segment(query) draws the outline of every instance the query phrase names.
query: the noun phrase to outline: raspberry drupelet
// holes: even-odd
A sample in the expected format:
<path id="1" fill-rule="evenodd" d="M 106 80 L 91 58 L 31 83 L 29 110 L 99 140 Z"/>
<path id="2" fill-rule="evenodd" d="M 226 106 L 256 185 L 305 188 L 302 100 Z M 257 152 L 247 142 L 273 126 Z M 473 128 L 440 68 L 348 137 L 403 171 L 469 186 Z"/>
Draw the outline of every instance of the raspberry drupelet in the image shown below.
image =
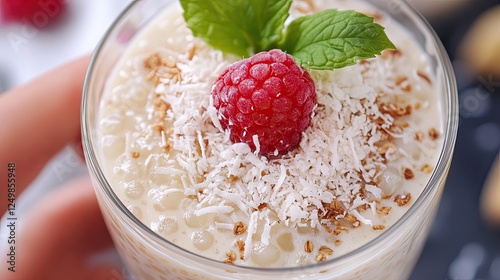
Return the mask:
<path id="1" fill-rule="evenodd" d="M 229 130 L 231 141 L 247 143 L 253 151 L 259 150 L 259 154 L 266 156 L 274 156 L 288 152 L 299 144 L 302 133 L 309 126 L 316 99 L 315 85 L 308 72 L 298 66 L 291 56 L 280 50 L 275 49 L 267 52 L 261 52 L 249 58 L 237 62 L 231 65 L 222 73 L 213 86 L 212 93 L 214 106 L 218 111 L 218 117 L 223 129 Z"/>

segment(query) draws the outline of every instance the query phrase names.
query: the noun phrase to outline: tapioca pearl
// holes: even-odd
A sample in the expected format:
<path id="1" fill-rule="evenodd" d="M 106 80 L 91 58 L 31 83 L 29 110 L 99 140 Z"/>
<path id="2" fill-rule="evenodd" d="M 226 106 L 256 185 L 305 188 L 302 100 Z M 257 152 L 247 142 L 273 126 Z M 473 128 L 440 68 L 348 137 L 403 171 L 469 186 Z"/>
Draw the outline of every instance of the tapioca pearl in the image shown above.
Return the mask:
<path id="1" fill-rule="evenodd" d="M 126 196 L 131 199 L 137 199 L 141 197 L 144 192 L 144 186 L 143 182 L 139 181 L 130 181 L 132 182 L 128 182 L 122 183 L 123 188 L 124 188 Z"/>
<path id="2" fill-rule="evenodd" d="M 116 111 L 121 108 L 121 103 L 122 103 L 120 98 L 124 93 L 124 85 L 117 85 L 119 86 L 114 86 L 113 85 L 112 90 L 103 103 L 105 109 L 107 109 L 111 111 Z M 103 113 L 107 112 L 103 110 Z"/>
<path id="3" fill-rule="evenodd" d="M 160 185 L 178 188 L 182 186 L 180 175 L 182 172 L 178 165 L 173 160 L 169 159 L 169 155 L 165 154 L 156 154 L 148 157 L 146 161 L 147 161 L 146 171 L 149 179 L 151 183 L 160 186 Z"/>
<path id="4" fill-rule="evenodd" d="M 186 225 L 192 228 L 198 228 L 202 227 L 206 225 L 213 220 L 213 218 L 211 214 L 206 214 L 198 216 L 195 214 L 193 209 L 189 209 L 184 215 L 183 218 Z"/>
<path id="5" fill-rule="evenodd" d="M 233 223 L 231 216 L 227 214 L 219 214 L 215 216 L 214 221 L 214 222 L 221 223 L 226 223 L 228 224 Z"/>
<path id="6" fill-rule="evenodd" d="M 280 249 L 287 252 L 291 252 L 295 249 L 294 246 L 294 242 L 293 237 L 291 233 L 283 233 L 279 235 L 277 239 L 277 243 Z"/>
<path id="7" fill-rule="evenodd" d="M 258 220 L 257 224 L 257 228 L 255 233 L 253 236 L 253 241 L 259 241 L 261 240 L 261 236 L 266 232 L 267 232 L 266 226 L 267 222 L 266 220 Z M 271 236 L 277 236 L 280 231 L 284 229 L 281 225 L 277 223 L 271 226 L 270 227 L 270 231 L 267 233 Z M 270 218 L 271 222 L 272 221 L 274 219 Z M 276 220 L 279 221 L 279 220 L 280 219 Z"/>
<path id="8" fill-rule="evenodd" d="M 140 177 L 141 173 L 141 169 L 136 160 L 131 158 L 130 155 L 126 154 L 122 154 L 115 160 L 115 164 L 113 170 L 114 175 L 116 175 L 124 181 L 131 181 L 135 180 Z"/>
<path id="9" fill-rule="evenodd" d="M 280 256 L 280 252 L 279 248 L 275 245 L 272 244 L 266 245 L 260 241 L 253 246 L 252 251 L 251 258 L 254 263 L 258 265 L 266 266 L 270 265 L 274 263 L 278 260 Z"/>
<path id="10" fill-rule="evenodd" d="M 102 137 L 100 142 L 101 148 L 104 154 L 107 158 L 116 158 L 120 155 L 125 151 L 125 141 L 124 137 L 120 136 L 108 135 L 106 135 Z"/>
<path id="11" fill-rule="evenodd" d="M 128 89 L 127 93 L 124 97 L 125 104 L 127 104 L 129 108 L 134 109 L 141 109 L 145 107 L 147 103 L 150 90 L 152 90 L 151 86 L 145 82 L 141 81 L 141 82 L 136 84 Z"/>
<path id="12" fill-rule="evenodd" d="M 187 211 L 187 210 L 192 208 L 193 207 L 197 204 L 197 200 L 189 198 L 183 198 L 179 204 L 179 210 L 182 210 Z"/>
<path id="13" fill-rule="evenodd" d="M 123 130 L 124 126 L 124 122 L 122 118 L 115 114 L 113 115 L 112 115 L 102 119 L 99 123 L 99 130 L 104 134 L 115 134 L 119 133 Z"/>
<path id="14" fill-rule="evenodd" d="M 179 227 L 177 219 L 174 217 L 165 217 L 160 220 L 160 221 L 158 225 L 158 232 L 163 235 L 167 236 L 177 232 Z"/>
<path id="15" fill-rule="evenodd" d="M 184 193 L 180 190 L 179 191 L 175 190 L 175 191 L 167 193 L 161 198 L 161 203 L 164 208 L 169 210 L 178 209 L 180 203 L 185 197 Z"/>
<path id="16" fill-rule="evenodd" d="M 154 202 L 153 204 L 153 208 L 158 212 L 164 212 L 166 210 L 165 207 L 161 204 L 163 203 L 158 202 Z"/>
<path id="17" fill-rule="evenodd" d="M 422 153 L 419 151 L 414 151 L 411 156 L 414 161 L 419 162 L 422 158 Z"/>
<path id="18" fill-rule="evenodd" d="M 396 168 L 392 167 L 388 167 L 387 169 L 383 171 L 380 177 L 380 181 L 379 186 L 382 190 L 385 195 L 393 195 L 396 191 L 396 190 L 400 189 L 403 183 L 403 179 L 399 172 Z"/>
<path id="19" fill-rule="evenodd" d="M 134 205 L 129 205 L 127 208 L 134 216 L 140 220 L 141 218 L 142 220 L 143 213 L 142 209 L 138 206 Z"/>
<path id="20" fill-rule="evenodd" d="M 327 244 L 335 244 L 337 242 L 338 245 L 338 236 L 330 234 L 329 234 L 324 237 L 324 243 Z"/>
<path id="21" fill-rule="evenodd" d="M 219 214 L 214 217 L 214 225 L 218 231 L 226 233 L 230 231 L 232 232 L 234 229 L 234 224 L 235 224 L 230 215 L 224 214 Z M 223 226 L 219 227 L 218 228 L 216 224 L 223 224 Z"/>
<path id="22" fill-rule="evenodd" d="M 296 261 L 297 266 L 304 266 L 308 265 L 313 264 L 313 262 L 310 257 L 311 254 L 299 253 L 298 257 Z"/>
<path id="23" fill-rule="evenodd" d="M 297 226 L 297 227 L 296 231 L 300 234 L 305 235 L 313 235 L 317 233 L 319 229 L 315 228 L 312 227 L 308 225 L 306 226 Z"/>
<path id="24" fill-rule="evenodd" d="M 191 240 L 196 248 L 200 250 L 205 250 L 209 248 L 213 245 L 214 242 L 214 238 L 212 234 L 208 231 L 206 230 L 202 230 L 204 231 L 196 231 L 191 234 Z"/>

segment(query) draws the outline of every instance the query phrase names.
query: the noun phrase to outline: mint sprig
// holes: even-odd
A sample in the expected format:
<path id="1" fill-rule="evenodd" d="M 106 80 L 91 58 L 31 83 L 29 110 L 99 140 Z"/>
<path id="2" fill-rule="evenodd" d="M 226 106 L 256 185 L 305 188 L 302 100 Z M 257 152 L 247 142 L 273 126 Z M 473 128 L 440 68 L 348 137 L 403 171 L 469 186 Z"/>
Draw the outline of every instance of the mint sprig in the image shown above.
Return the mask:
<path id="1" fill-rule="evenodd" d="M 374 23 L 373 18 L 367 16 L 361 13 L 350 10 L 346 11 L 341 11 L 330 9 L 312 15 L 301 17 L 293 21 L 288 27 L 286 31 L 285 40 L 280 47 L 293 56 L 297 63 L 306 69 L 327 70 L 344 67 L 355 64 L 358 60 L 371 58 L 379 54 L 386 49 L 394 49 L 395 47 L 384 32 L 384 28 L 378 24 Z"/>
<path id="2" fill-rule="evenodd" d="M 278 48 L 288 52 L 304 69 L 331 70 L 355 64 L 357 60 L 372 58 L 379 54 L 386 49 L 395 49 L 394 45 L 386 35 L 382 26 L 374 22 L 373 18 L 355 11 L 341 11 L 330 9 L 314 14 L 298 18 L 291 22 L 285 31 L 285 22 L 288 17 L 292 0 L 179 0 L 184 10 L 184 18 L 194 35 L 203 39 L 214 48 L 243 57 L 248 57 L 258 52 Z"/>
<path id="3" fill-rule="evenodd" d="M 203 39 L 214 48 L 241 56 L 246 57 L 258 52 L 278 47 L 277 43 L 282 40 L 284 23 L 288 17 L 292 0 L 184 0 L 180 0 L 181 4 L 184 10 L 184 18 L 194 35 Z"/>

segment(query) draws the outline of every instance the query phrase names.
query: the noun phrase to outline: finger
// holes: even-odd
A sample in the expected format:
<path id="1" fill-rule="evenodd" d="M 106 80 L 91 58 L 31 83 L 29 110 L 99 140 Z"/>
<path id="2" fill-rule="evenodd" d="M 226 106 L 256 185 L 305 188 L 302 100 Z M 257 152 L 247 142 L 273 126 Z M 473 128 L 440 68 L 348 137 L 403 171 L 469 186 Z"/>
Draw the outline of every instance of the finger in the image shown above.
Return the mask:
<path id="1" fill-rule="evenodd" d="M 22 226 L 16 240 L 17 271 L 9 276 L 4 263 L 0 263 L 0 279 L 75 279 L 75 275 L 69 275 L 76 272 L 80 275 L 86 275 L 90 273 L 97 273 L 94 267 L 89 266 L 88 258 L 96 252 L 112 246 L 112 242 L 105 225 L 93 190 L 87 178 L 70 184 L 48 195 L 39 203 L 33 209 L 21 222 Z"/>
<path id="2" fill-rule="evenodd" d="M 87 56 L 45 74 L 25 85 L 0 95 L 0 168 L 0 181 L 4 181 L 7 162 L 12 162 L 16 163 L 17 179 L 17 192 L 19 193 L 31 182 L 48 160 L 52 157 L 66 145 L 78 137 L 80 129 L 79 125 L 81 97 L 84 78 L 89 59 Z M 5 199 L 1 199 L 0 210 L 4 210 Z"/>
<path id="3" fill-rule="evenodd" d="M 124 279 L 124 277 L 120 269 L 117 267 L 113 265 L 103 265 L 91 270 L 86 274 L 86 278 L 82 278 L 82 280 L 94 279 L 99 280 L 119 280 Z"/>
<path id="4" fill-rule="evenodd" d="M 121 269 L 115 265 L 105 264 L 89 268 L 75 270 L 70 267 L 63 267 L 58 261 L 57 265 L 53 265 L 50 270 L 49 274 L 44 274 L 47 276 L 41 277 L 38 275 L 38 278 L 28 278 L 31 279 L 39 279 L 62 280 L 69 280 L 67 279 L 76 280 L 120 280 L 125 279 Z M 16 278 L 17 280 L 22 278 Z M 7 280 L 13 280 L 12 278 Z"/>

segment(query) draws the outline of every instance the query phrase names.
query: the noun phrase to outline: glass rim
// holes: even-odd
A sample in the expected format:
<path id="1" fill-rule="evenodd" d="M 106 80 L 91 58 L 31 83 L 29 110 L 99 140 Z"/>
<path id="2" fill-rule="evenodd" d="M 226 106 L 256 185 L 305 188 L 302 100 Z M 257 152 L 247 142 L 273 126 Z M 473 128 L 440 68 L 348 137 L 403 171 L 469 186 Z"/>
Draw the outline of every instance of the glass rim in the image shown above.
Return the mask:
<path id="1" fill-rule="evenodd" d="M 255 267 L 229 264 L 194 253 L 164 238 L 144 224 L 129 211 L 113 190 L 105 176 L 95 151 L 95 140 L 92 134 L 92 128 L 96 126 L 90 122 L 89 101 L 91 88 L 96 64 L 99 60 L 108 40 L 122 20 L 142 1 L 132 1 L 119 15 L 113 22 L 101 39 L 92 55 L 84 82 L 81 109 L 81 129 L 84 154 L 88 168 L 94 178 L 98 181 L 100 189 L 105 193 L 107 197 L 129 220 L 124 222 L 129 226 L 129 222 L 138 227 L 148 236 L 144 236 L 135 229 L 132 229 L 143 238 L 146 237 L 148 242 L 153 242 L 163 247 L 167 246 L 186 257 L 192 258 L 193 261 L 209 261 L 208 265 L 220 267 L 221 269 L 242 272 L 280 273 L 285 272 L 304 271 L 312 269 L 326 269 L 334 263 L 351 258 L 375 246 L 388 238 L 408 221 L 413 214 L 418 211 L 440 185 L 443 174 L 447 174 L 451 163 L 458 130 L 458 91 L 455 76 L 451 62 L 445 49 L 440 39 L 426 19 L 410 5 L 405 1 L 400 1 L 401 9 L 407 17 L 412 17 L 411 21 L 415 24 L 420 24 L 419 29 L 426 37 L 431 39 L 433 47 L 436 51 L 437 65 L 443 68 L 437 67 L 436 76 L 442 76 L 443 82 L 440 86 L 444 89 L 443 108 L 447 114 L 443 120 L 444 130 L 444 136 L 443 145 L 436 165 L 425 187 L 422 192 L 410 208 L 392 225 L 378 236 L 359 247 L 347 253 L 323 262 L 303 266 L 285 267 Z"/>

